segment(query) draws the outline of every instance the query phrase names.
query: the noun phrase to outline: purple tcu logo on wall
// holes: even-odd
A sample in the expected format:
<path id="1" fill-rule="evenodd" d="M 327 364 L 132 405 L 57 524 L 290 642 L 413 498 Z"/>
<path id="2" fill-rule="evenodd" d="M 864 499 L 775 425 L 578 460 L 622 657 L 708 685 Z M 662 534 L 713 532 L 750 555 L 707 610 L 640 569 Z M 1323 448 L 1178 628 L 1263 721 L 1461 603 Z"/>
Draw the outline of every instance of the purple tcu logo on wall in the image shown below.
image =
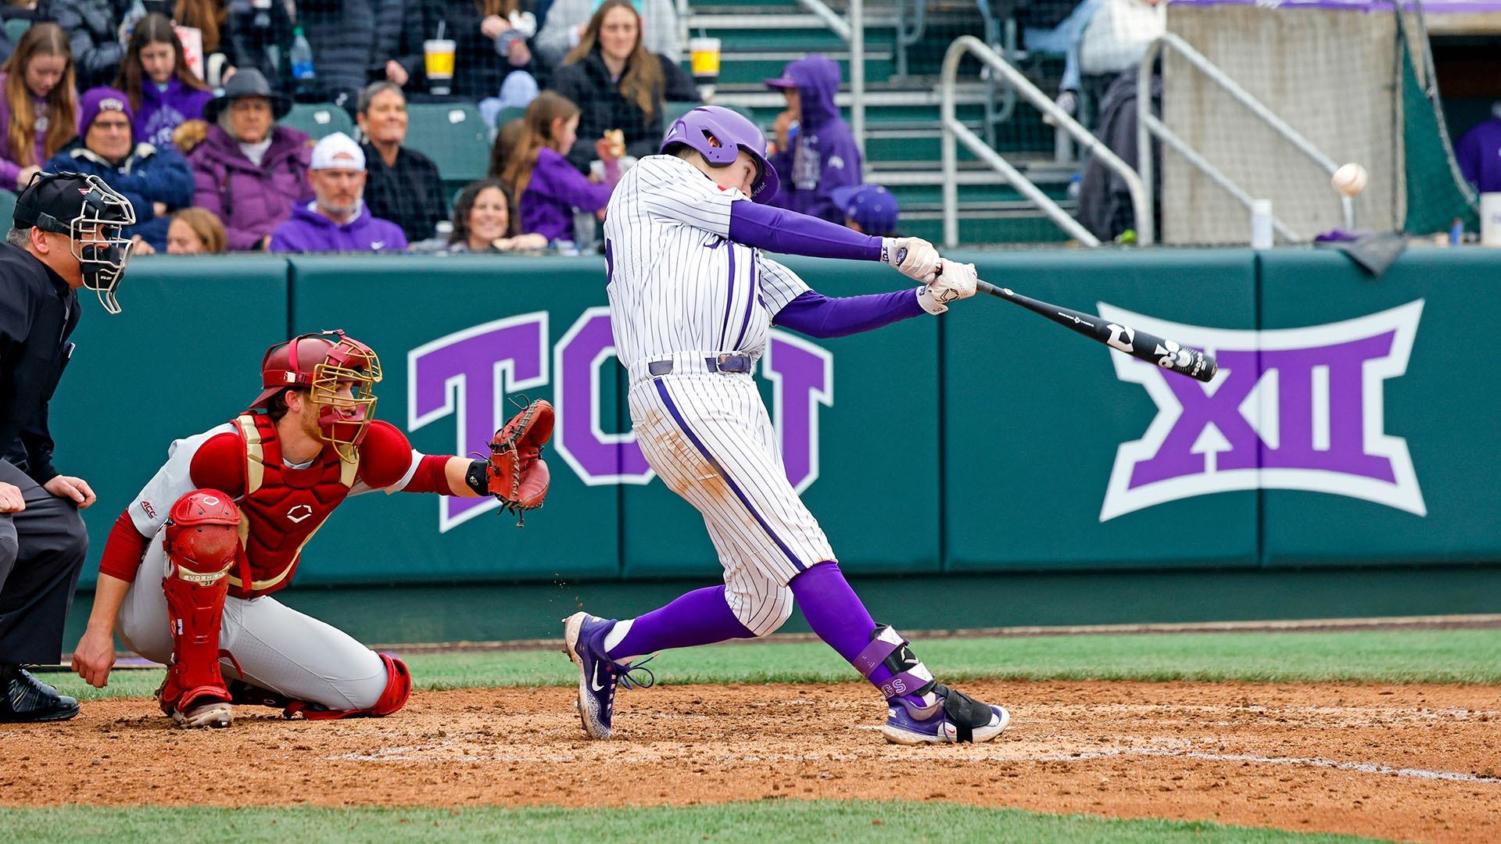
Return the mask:
<path id="1" fill-rule="evenodd" d="M 654 477 L 631 432 L 607 432 L 604 425 L 602 380 L 616 378 L 618 369 L 607 307 L 586 309 L 549 352 L 549 323 L 546 311 L 523 314 L 474 326 L 433 340 L 408 352 L 408 428 L 412 431 L 444 418 L 453 416 L 456 455 L 483 452 L 493 433 L 516 408 L 506 399 L 552 382 L 557 421 L 552 446 L 585 485 L 646 484 Z M 833 360 L 830 352 L 801 339 L 774 330 L 760 366 L 773 387 L 773 416 L 789 481 L 801 492 L 814 482 L 819 473 L 818 407 L 833 405 Z M 493 498 L 439 498 L 439 529 L 444 532 L 499 505 Z"/>
<path id="2" fill-rule="evenodd" d="M 1356 319 L 1303 328 L 1256 331 L 1223 330 L 1166 322 L 1098 302 L 1100 316 L 1213 352 L 1220 370 L 1212 382 L 1201 384 L 1124 355 L 1110 354 L 1119 379 L 1143 385 L 1159 410 L 1142 438 L 1119 447 L 1100 514 L 1101 521 L 1173 500 L 1219 492 L 1260 488 L 1299 490 L 1354 497 L 1424 516 L 1426 508 L 1405 439 L 1385 434 L 1383 381 L 1404 375 L 1424 303 L 1419 301 Z"/>

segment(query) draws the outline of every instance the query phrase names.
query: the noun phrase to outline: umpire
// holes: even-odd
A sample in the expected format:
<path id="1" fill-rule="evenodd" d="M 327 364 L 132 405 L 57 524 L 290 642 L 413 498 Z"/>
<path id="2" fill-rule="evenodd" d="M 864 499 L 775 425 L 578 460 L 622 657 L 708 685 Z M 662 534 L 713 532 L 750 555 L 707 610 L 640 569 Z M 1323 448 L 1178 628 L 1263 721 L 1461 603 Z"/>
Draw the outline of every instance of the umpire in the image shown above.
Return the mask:
<path id="1" fill-rule="evenodd" d="M 109 313 L 120 312 L 113 293 L 124 270 L 130 246 L 123 229 L 136 221 L 131 204 L 97 177 L 70 173 L 39 173 L 18 197 L 13 226 L 0 246 L 0 650 L 0 722 L 52 721 L 73 718 L 79 703 L 32 676 L 20 665 L 59 663 L 64 624 L 89 541 L 78 510 L 95 502 L 94 492 L 81 478 L 60 474 L 52 464 L 53 442 L 48 432 L 48 405 L 74 346 L 68 340 L 79 320 L 78 287 L 92 289 Z"/>

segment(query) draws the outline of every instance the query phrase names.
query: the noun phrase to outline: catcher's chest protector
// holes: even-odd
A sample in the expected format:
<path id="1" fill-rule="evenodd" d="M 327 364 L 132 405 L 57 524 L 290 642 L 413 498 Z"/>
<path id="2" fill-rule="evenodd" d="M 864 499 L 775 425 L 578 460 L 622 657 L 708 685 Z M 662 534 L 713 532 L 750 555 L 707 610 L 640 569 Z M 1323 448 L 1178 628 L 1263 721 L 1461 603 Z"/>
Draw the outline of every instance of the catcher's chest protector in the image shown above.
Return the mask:
<path id="1" fill-rule="evenodd" d="M 325 448 L 308 468 L 292 470 L 284 465 L 274 423 L 264 414 L 245 414 L 236 418 L 235 425 L 241 439 L 245 456 L 246 495 L 238 502 L 242 513 L 241 538 L 248 558 L 251 583 L 247 585 L 233 571 L 229 578 L 231 595 L 246 598 L 278 591 L 290 583 L 303 547 L 346 496 L 357 479 L 359 463 L 340 461 L 333 449 Z"/>

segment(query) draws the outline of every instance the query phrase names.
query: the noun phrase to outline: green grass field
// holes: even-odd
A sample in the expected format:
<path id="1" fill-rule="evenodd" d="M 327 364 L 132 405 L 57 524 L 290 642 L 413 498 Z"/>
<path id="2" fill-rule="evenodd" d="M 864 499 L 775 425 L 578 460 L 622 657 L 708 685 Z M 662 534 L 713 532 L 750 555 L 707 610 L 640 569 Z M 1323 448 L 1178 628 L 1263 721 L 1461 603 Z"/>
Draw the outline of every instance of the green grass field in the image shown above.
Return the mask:
<path id="1" fill-rule="evenodd" d="M 1062 816 L 941 804 L 779 800 L 686 808 L 572 809 L 559 808 L 438 810 L 434 809 L 91 809 L 80 807 L 0 811 L 0 822 L 15 842 L 107 839 L 114 844 L 133 842 L 311 842 L 463 842 L 486 841 L 563 842 L 618 840 L 665 842 L 814 842 L 940 840 L 1029 844 L 1060 842 L 1187 843 L 1305 844 L 1371 840 L 1340 836 L 1306 835 L 1205 823 L 1111 820 L 1081 816 Z"/>
<path id="2" fill-rule="evenodd" d="M 917 640 L 913 648 L 940 675 L 954 682 L 973 679 L 1307 682 L 1456 683 L 1501 684 L 1501 629 L 1447 630 L 1089 635 Z M 650 664 L 662 683 L 840 682 L 855 679 L 851 668 L 820 642 L 730 644 L 664 653 Z M 555 650 L 415 654 L 407 658 L 419 689 L 570 685 L 576 680 L 571 663 Z M 71 674 L 48 674 L 45 679 L 82 700 L 127 696 L 149 696 L 161 681 L 160 671 L 116 671 L 107 689 L 95 690 Z"/>
<path id="3" fill-rule="evenodd" d="M 1184 822 L 1103 819 L 919 802 L 776 801 L 709 806 L 636 808 L 611 810 L 488 807 L 465 810 L 364 808 L 342 809 L 292 808 L 233 810 L 146 807 L 100 809 L 78 806 L 0 809 L 0 825 L 15 842 L 109 838 L 115 842 L 148 841 L 556 841 L 642 839 L 668 841 L 889 841 L 929 837 L 968 841 L 1067 842 L 1279 842 L 1352 841 L 1357 839 Z M 1091 635 L 1010 638 L 936 639 L 915 644 L 918 654 L 941 676 L 955 680 L 976 679 L 1300 682 L 1440 683 L 1501 684 L 1501 629 Z M 772 641 L 669 652 L 653 661 L 660 683 L 853 682 L 850 668 L 820 643 Z M 576 679 L 570 662 L 556 650 L 414 654 L 408 659 L 420 689 L 572 684 Z M 85 699 L 150 695 L 162 677 L 158 670 L 118 671 L 105 690 L 94 690 L 70 674 L 45 675 L 61 689 Z"/>

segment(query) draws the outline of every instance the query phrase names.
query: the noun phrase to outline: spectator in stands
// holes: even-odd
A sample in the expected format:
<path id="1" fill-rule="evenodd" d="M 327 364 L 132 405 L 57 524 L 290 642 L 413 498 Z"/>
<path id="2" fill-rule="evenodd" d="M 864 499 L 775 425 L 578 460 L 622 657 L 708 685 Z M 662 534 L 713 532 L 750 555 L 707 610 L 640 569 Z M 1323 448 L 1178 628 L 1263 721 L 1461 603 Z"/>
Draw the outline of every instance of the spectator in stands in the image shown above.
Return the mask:
<path id="1" fill-rule="evenodd" d="M 1093 117 L 1103 112 L 1103 96 L 1118 74 L 1135 71 L 1147 47 L 1165 31 L 1165 0 L 1084 0 L 1057 28 L 1048 32 L 1028 32 L 1028 46 L 1047 51 L 1062 46 L 1065 57 L 1064 71 L 1056 103 L 1071 116 L 1079 115 L 1081 93 L 1091 102 L 1099 104 Z M 1089 118 L 1091 127 L 1098 121 Z"/>
<path id="2" fill-rule="evenodd" d="M 209 123 L 204 140 L 187 154 L 195 176 L 195 206 L 213 211 L 225 225 L 230 250 L 266 250 L 272 230 L 290 215 L 294 202 L 306 195 L 310 139 L 300 131 L 274 124 L 290 110 L 288 98 L 274 92 L 258 70 L 242 69 L 227 82 L 223 94 L 205 105 L 205 117 Z M 179 146 L 184 131 L 197 124 L 185 122 L 177 135 Z"/>
<path id="3" fill-rule="evenodd" d="M 504 183 L 497 179 L 486 179 L 467 185 L 456 201 L 453 219 L 453 230 L 448 239 L 446 251 L 456 253 L 497 253 L 517 251 L 539 251 L 546 248 L 549 239 L 538 233 L 511 234 L 510 200 Z"/>
<path id="4" fill-rule="evenodd" d="M 663 100 L 698 102 L 698 96 L 690 78 L 672 60 L 649 51 L 642 37 L 640 16 L 629 0 L 606 0 L 589 20 L 576 46 L 555 73 L 550 88 L 579 106 L 582 114 L 576 143 L 567 153 L 568 160 L 582 172 L 587 172 L 598 139 L 611 129 L 623 131 L 627 154 L 638 157 L 655 154 L 664 134 Z"/>
<path id="5" fill-rule="evenodd" d="M 434 162 L 421 153 L 402 146 L 407 134 L 408 120 L 405 97 L 395 82 L 374 82 L 362 92 L 357 109 L 357 123 L 366 143 L 361 144 L 365 155 L 368 180 L 364 192 L 366 206 L 372 215 L 395 222 L 402 230 L 408 243 L 414 243 L 433 237 L 437 222 L 447 219 L 448 211 L 438 168 Z"/>
<path id="6" fill-rule="evenodd" d="M 218 254 L 227 251 L 227 239 L 225 231 L 217 216 L 204 209 L 186 208 L 173 215 L 168 229 L 166 252 L 173 255 L 190 254 Z"/>
<path id="7" fill-rule="evenodd" d="M 815 216 L 843 225 L 845 216 L 832 200 L 832 191 L 841 187 L 860 184 L 862 180 L 862 159 L 851 130 L 840 115 L 835 99 L 840 83 L 840 68 L 835 62 L 820 54 L 811 54 L 806 58 L 788 63 L 781 77 L 766 81 L 767 86 L 783 93 L 787 107 L 774 122 L 776 149 L 769 159 L 781 178 L 782 189 L 772 202 L 788 209 Z"/>
<path id="8" fill-rule="evenodd" d="M 113 88 L 94 88 L 81 96 L 77 129 L 80 137 L 49 161 L 46 168 L 49 172 L 71 171 L 98 176 L 130 202 L 134 209 L 137 222 L 126 234 L 138 239 L 138 251 L 147 254 L 165 248 L 169 213 L 191 204 L 194 191 L 193 178 L 186 161 L 171 148 L 158 149 L 147 143 L 135 143 L 133 137 L 133 114 L 126 93 Z"/>
<path id="9" fill-rule="evenodd" d="M 1492 106 L 1492 116 L 1466 132 L 1455 144 L 1455 156 L 1463 178 L 1480 193 L 1501 192 L 1501 101 Z"/>
<path id="10" fill-rule="evenodd" d="M 595 143 L 595 153 L 604 164 L 604 180 L 594 183 L 579 173 L 562 154 L 574 146 L 580 113 L 577 105 L 552 91 L 543 92 L 528 108 L 522 137 L 505 171 L 504 182 L 519 199 L 521 230 L 542 234 L 549 241 L 572 240 L 574 236 L 573 214 L 576 209 L 601 215 L 620 176 L 619 153 L 607 139 L 601 138 Z"/>
<path id="11" fill-rule="evenodd" d="M 172 133 L 183 121 L 202 118 L 204 107 L 214 94 L 188 68 L 182 44 L 171 23 L 165 16 L 153 13 L 142 19 L 133 30 L 127 55 L 115 86 L 127 94 L 134 113 L 134 136 L 137 141 L 165 149 L 173 148 Z"/>
<path id="12" fill-rule="evenodd" d="M 302 253 L 397 252 L 406 251 L 407 243 L 400 227 L 392 222 L 375 217 L 364 205 L 362 197 L 366 181 L 366 157 L 361 147 L 341 131 L 320 139 L 313 149 L 308 179 L 315 197 L 310 203 L 296 205 L 290 218 L 274 229 L 269 251 Z"/>
<path id="13" fill-rule="evenodd" d="M 111 84 L 118 75 L 125 53 L 120 33 L 123 8 L 129 5 L 111 0 L 51 0 L 45 11 L 68 35 L 72 56 L 77 65 L 77 79 L 79 88 L 84 89 Z"/>
<path id="14" fill-rule="evenodd" d="M 513 154 L 525 128 L 525 118 L 518 118 L 509 121 L 499 128 L 493 143 L 487 175 L 491 178 L 501 178 L 507 163 Z"/>
<path id="15" fill-rule="evenodd" d="M 407 4 L 402 33 L 401 58 L 387 62 L 385 78 L 411 90 L 427 90 L 423 45 L 425 40 L 434 37 L 440 21 L 446 22 L 444 37 L 456 41 L 456 59 L 450 86 L 452 97 L 475 102 L 488 99 L 507 99 L 507 106 L 524 108 L 537 91 L 534 56 L 530 41 L 536 31 L 536 18 L 516 0 L 416 0 Z M 503 98 L 502 91 L 531 92 L 530 97 L 521 92 Z"/>
<path id="16" fill-rule="evenodd" d="M 45 162 L 65 146 L 76 134 L 77 105 L 73 63 L 66 36 L 55 23 L 39 23 L 27 30 L 11 57 L 0 71 L 0 145 L 0 187 L 18 190 L 25 186 Z"/>
<path id="17" fill-rule="evenodd" d="M 234 71 L 252 68 L 258 70 L 280 91 L 288 91 L 288 55 L 293 36 L 293 24 L 285 2 L 274 0 L 263 5 L 250 2 L 230 2 L 226 13 L 221 19 L 202 6 L 223 8 L 218 0 L 180 0 L 174 18 L 180 23 L 204 29 L 205 50 L 209 72 L 206 81 L 214 83 L 213 69 L 216 64 L 209 46 L 208 20 L 218 21 L 218 52 L 223 54 L 224 62 L 219 81 L 226 83 Z M 280 64 L 272 61 L 272 47 L 280 58 Z"/>
<path id="18" fill-rule="evenodd" d="M 895 197 L 884 187 L 872 184 L 840 187 L 831 192 L 831 199 L 844 216 L 844 224 L 850 229 L 870 236 L 897 237 L 899 205 Z"/>
<path id="19" fill-rule="evenodd" d="M 387 62 L 396 57 L 400 41 L 404 5 L 402 0 L 300 0 L 296 4 L 297 20 L 312 48 L 319 95 L 346 109 L 355 105 L 360 92 L 368 82 L 386 77 Z"/>
<path id="20" fill-rule="evenodd" d="M 545 20 L 536 40 L 536 47 L 545 63 L 556 66 L 573 50 L 585 41 L 589 25 L 593 23 L 591 11 L 597 16 L 599 6 L 595 0 L 555 0 L 545 14 Z M 673 0 L 641 0 L 639 7 L 639 21 L 644 30 L 643 41 L 645 50 L 664 57 L 674 65 L 682 59 L 682 45 L 677 22 L 677 12 Z"/>

